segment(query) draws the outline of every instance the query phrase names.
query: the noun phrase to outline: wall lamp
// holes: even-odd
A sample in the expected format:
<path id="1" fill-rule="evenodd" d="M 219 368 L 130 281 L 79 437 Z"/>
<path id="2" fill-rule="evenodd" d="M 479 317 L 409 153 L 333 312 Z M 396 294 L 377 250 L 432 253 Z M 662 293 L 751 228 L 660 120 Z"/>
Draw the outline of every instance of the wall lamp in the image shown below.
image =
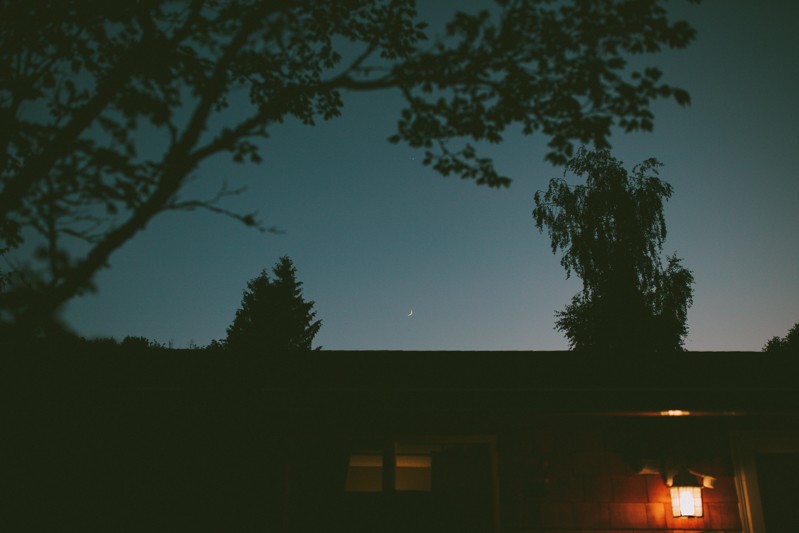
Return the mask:
<path id="1" fill-rule="evenodd" d="M 671 494 L 673 517 L 703 517 L 702 490 L 703 483 L 699 481 L 697 476 L 683 468 L 674 476 L 670 488 Z"/>

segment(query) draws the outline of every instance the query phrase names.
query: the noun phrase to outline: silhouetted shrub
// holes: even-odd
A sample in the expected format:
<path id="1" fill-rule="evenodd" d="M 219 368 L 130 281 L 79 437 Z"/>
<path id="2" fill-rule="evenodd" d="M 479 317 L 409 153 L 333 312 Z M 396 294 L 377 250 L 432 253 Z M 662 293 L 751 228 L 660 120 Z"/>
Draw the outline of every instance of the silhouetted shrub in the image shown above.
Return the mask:
<path id="1" fill-rule="evenodd" d="M 763 351 L 770 353 L 792 354 L 799 355 L 799 322 L 791 328 L 785 336 L 781 338 L 777 336 L 772 337 L 763 347 Z"/>

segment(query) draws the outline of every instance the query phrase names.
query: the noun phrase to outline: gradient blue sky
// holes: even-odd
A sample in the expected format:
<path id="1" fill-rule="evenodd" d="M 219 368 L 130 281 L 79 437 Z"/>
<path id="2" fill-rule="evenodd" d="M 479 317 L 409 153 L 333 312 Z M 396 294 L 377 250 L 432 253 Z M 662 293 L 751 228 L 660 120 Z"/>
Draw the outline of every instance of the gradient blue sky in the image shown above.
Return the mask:
<path id="1" fill-rule="evenodd" d="M 508 190 L 491 190 L 454 178 L 443 178 L 420 164 L 421 153 L 388 143 L 401 103 L 396 93 L 346 95 L 343 117 L 311 128 L 289 123 L 275 129 L 264 147 L 264 163 L 256 166 L 233 165 L 226 156 L 208 162 L 188 190 L 201 196 L 212 194 L 224 178 L 233 186 L 246 185 L 249 191 L 225 205 L 243 211 L 259 211 L 264 223 L 285 229 L 285 235 L 262 234 L 227 219 L 201 212 L 163 214 L 111 258 L 110 266 L 97 277 L 99 292 L 73 300 L 62 314 L 70 326 L 86 337 L 140 335 L 179 347 L 223 338 L 238 306 L 247 281 L 288 253 L 294 261 L 307 298 L 314 300 L 323 325 L 314 343 L 326 349 L 545 350 L 568 348 L 564 337 L 553 329 L 555 310 L 562 308 L 579 288 L 579 280 L 567 279 L 545 236 L 536 232 L 531 215 L 534 193 L 563 171 L 544 162 L 544 139 L 510 134 L 504 143 L 489 150 L 501 171 L 515 180 Z M 799 165 L 799 44 L 795 30 L 799 7 L 792 1 L 762 3 L 714 0 L 696 6 L 672 1 L 674 16 L 688 19 L 699 31 L 698 39 L 685 51 L 664 53 L 645 61 L 662 68 L 668 81 L 690 91 L 693 105 L 685 109 L 666 101 L 655 104 L 655 133 L 613 135 L 613 153 L 629 167 L 653 155 L 663 162 L 662 176 L 676 188 L 666 212 L 669 233 L 663 253 L 677 252 L 697 279 L 686 347 L 691 350 L 759 350 L 770 336 L 783 335 L 799 320 Z M 420 11 L 437 18 L 455 5 L 466 11 L 482 2 L 420 2 Z"/>

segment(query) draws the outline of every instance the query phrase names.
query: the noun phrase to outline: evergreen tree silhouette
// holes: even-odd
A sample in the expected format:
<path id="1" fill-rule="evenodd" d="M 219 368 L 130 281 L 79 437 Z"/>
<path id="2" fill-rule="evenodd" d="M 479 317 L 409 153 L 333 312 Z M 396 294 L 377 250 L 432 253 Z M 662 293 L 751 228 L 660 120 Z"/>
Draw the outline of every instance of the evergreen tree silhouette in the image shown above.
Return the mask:
<path id="1" fill-rule="evenodd" d="M 321 320 L 314 320 L 316 313 L 313 309 L 315 301 L 305 301 L 302 292 L 302 283 L 296 279 L 296 269 L 288 256 L 282 256 L 273 268 L 274 279 L 270 279 L 266 269 L 260 275 L 249 281 L 243 296 L 241 305 L 232 324 L 227 330 L 226 346 L 231 350 L 248 352 L 259 351 L 307 351 L 312 349 L 312 341 L 322 325 Z"/>

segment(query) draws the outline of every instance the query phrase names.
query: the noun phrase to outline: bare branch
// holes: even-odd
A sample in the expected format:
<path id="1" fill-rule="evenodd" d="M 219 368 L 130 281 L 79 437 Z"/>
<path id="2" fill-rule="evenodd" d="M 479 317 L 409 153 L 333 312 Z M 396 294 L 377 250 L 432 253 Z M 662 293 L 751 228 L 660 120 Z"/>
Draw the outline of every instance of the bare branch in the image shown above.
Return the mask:
<path id="1" fill-rule="evenodd" d="M 187 211 L 204 210 L 230 218 L 240 222 L 249 227 L 252 227 L 263 233 L 283 234 L 284 231 L 275 226 L 264 226 L 257 218 L 258 212 L 246 213 L 244 214 L 221 207 L 218 204 L 223 200 L 227 198 L 241 195 L 247 190 L 244 186 L 236 189 L 228 189 L 226 181 L 223 184 L 219 191 L 212 197 L 206 200 L 195 200 L 173 201 L 166 206 L 166 209 Z"/>

